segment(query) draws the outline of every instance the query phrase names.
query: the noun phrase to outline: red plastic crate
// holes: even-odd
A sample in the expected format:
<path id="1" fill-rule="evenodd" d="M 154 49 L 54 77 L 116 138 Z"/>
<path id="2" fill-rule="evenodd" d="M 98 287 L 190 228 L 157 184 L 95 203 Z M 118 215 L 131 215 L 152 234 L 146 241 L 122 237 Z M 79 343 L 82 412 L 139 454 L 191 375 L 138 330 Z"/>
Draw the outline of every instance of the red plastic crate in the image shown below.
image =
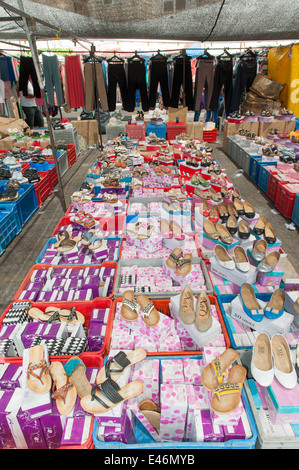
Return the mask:
<path id="1" fill-rule="evenodd" d="M 203 133 L 203 141 L 206 142 L 215 142 L 217 138 L 217 128 L 216 128 L 212 130 L 204 130 Z"/>
<path id="2" fill-rule="evenodd" d="M 24 279 L 19 288 L 14 296 L 14 301 L 20 300 L 19 297 L 29 283 L 31 277 L 34 270 L 52 270 L 64 268 L 69 269 L 85 269 L 89 267 L 94 268 L 100 268 L 104 267 L 108 268 L 115 269 L 115 273 L 111 296 L 107 296 L 108 299 L 113 297 L 116 278 L 116 274 L 118 262 L 103 262 L 102 264 L 94 265 L 63 265 L 53 266 L 47 263 L 42 263 L 33 265 Z M 75 301 L 79 306 L 83 306 L 86 301 Z M 54 301 L 50 303 L 55 305 L 60 303 Z M 65 304 L 70 304 L 73 302 L 65 302 Z M 28 300 L 27 298 L 23 300 Z"/>
<path id="3" fill-rule="evenodd" d="M 227 348 L 230 347 L 230 341 L 228 333 L 221 312 L 216 296 L 208 295 L 211 305 L 215 305 L 217 310 L 218 318 L 224 338 L 225 342 Z M 188 356 L 197 355 L 202 353 L 202 350 L 192 351 L 193 350 L 183 351 L 169 351 L 147 352 L 147 356 L 178 356 L 176 355 Z M 169 306 L 170 302 L 170 299 L 150 299 L 150 295 L 149 298 L 153 303 L 156 309 L 163 314 L 170 316 L 170 310 Z M 117 298 L 113 300 L 112 313 L 112 322 L 115 316 L 116 308 L 117 304 L 123 301 L 123 298 Z"/>
<path id="4" fill-rule="evenodd" d="M 271 170 L 269 176 L 268 184 L 267 189 L 267 196 L 274 202 L 275 202 L 277 189 L 279 183 L 283 184 L 287 184 L 288 182 L 289 181 L 282 180 L 280 177 L 280 172 L 276 170 Z"/>
<path id="5" fill-rule="evenodd" d="M 40 181 L 36 183 L 34 183 L 34 188 L 36 193 L 37 201 L 38 205 L 41 206 L 46 199 L 52 192 L 52 186 L 49 178 L 49 174 L 47 170 L 43 172 L 38 172 L 41 177 Z"/>
<path id="6" fill-rule="evenodd" d="M 125 230 L 126 214 L 120 214 L 122 215 L 117 215 L 113 217 L 109 217 L 93 218 L 97 221 L 99 221 L 99 231 L 108 232 L 113 232 L 122 231 L 123 235 Z M 52 234 L 53 238 L 58 233 L 61 227 L 65 227 L 71 224 L 71 216 L 62 217 L 54 230 Z M 121 235 L 109 235 L 112 236 L 118 237 Z"/>
<path id="7" fill-rule="evenodd" d="M 52 189 L 53 190 L 56 185 L 57 183 L 58 185 L 58 179 L 57 172 L 55 164 L 54 164 L 53 168 L 49 170 L 48 171 L 49 175 L 49 179 Z"/>
<path id="8" fill-rule="evenodd" d="M 277 187 L 276 195 L 275 200 L 275 206 L 285 217 L 290 219 L 292 216 L 293 208 L 296 196 L 299 192 L 299 184 L 289 183 L 279 183 Z"/>
<path id="9" fill-rule="evenodd" d="M 146 125 L 138 125 L 134 123 L 132 124 L 127 124 L 126 126 L 126 130 L 127 136 L 128 136 L 132 139 L 137 139 L 140 141 L 145 141 L 146 135 Z"/>
<path id="10" fill-rule="evenodd" d="M 167 128 L 167 140 L 175 140 L 177 136 L 183 133 L 187 133 L 187 127 L 186 123 L 182 122 L 177 123 L 175 122 L 168 122 L 167 124 L 166 122 Z"/>
<path id="11" fill-rule="evenodd" d="M 76 154 L 75 145 L 73 144 L 68 144 L 68 148 L 67 155 L 68 160 L 69 168 L 77 161 L 77 158 Z"/>

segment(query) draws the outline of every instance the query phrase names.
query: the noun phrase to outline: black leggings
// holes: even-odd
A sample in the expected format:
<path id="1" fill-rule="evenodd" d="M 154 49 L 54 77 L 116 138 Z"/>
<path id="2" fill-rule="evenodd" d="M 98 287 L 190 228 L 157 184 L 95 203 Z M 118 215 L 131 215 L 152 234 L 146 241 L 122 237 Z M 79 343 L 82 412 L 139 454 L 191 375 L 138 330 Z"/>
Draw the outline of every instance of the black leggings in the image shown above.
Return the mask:
<path id="1" fill-rule="evenodd" d="M 164 107 L 170 106 L 170 96 L 168 78 L 167 62 L 163 60 L 152 60 L 150 66 L 150 75 L 149 98 L 149 108 L 155 108 L 157 95 L 158 84 L 160 81 L 160 86 L 161 90 L 163 103 Z"/>
<path id="2" fill-rule="evenodd" d="M 147 91 L 146 77 L 146 73 L 144 61 L 128 62 L 128 97 L 126 107 L 126 111 L 133 112 L 135 108 L 135 99 L 136 91 L 139 90 L 142 107 L 142 110 L 145 112 L 149 110 L 149 105 Z"/>
<path id="3" fill-rule="evenodd" d="M 219 99 L 221 92 L 223 86 L 224 88 L 224 92 L 225 110 L 228 111 L 230 110 L 232 97 L 233 85 L 233 63 L 231 59 L 227 60 L 219 60 L 218 64 L 216 65 L 214 77 L 214 87 L 209 109 L 214 112 L 216 112 L 218 108 L 219 103 Z"/>
<path id="4" fill-rule="evenodd" d="M 183 64 L 183 60 L 183 58 L 175 59 L 173 74 L 172 92 L 171 97 L 170 106 L 174 108 L 178 108 L 181 85 L 183 85 L 183 73 L 184 69 Z M 191 63 L 190 59 L 185 58 L 185 89 L 186 105 L 189 111 L 194 109 L 193 96 L 193 89 L 191 67 Z"/>
<path id="5" fill-rule="evenodd" d="M 123 63 L 108 63 L 108 93 L 107 93 L 109 112 L 116 110 L 116 96 L 117 84 L 119 85 L 123 107 L 126 110 L 127 90 L 127 85 L 125 71 Z"/>
<path id="6" fill-rule="evenodd" d="M 20 56 L 19 81 L 19 91 L 22 91 L 24 96 L 28 96 L 28 92 L 27 88 L 29 79 L 30 77 L 32 82 L 34 94 L 35 98 L 41 98 L 41 93 L 34 64 L 32 57 Z"/>

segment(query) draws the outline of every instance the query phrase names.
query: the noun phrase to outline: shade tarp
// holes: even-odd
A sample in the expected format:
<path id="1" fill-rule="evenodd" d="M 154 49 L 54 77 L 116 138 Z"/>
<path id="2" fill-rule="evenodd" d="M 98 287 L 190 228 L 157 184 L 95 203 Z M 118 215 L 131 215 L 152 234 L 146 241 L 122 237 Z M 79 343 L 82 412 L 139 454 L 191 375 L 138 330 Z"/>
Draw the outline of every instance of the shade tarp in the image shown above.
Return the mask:
<path id="1" fill-rule="evenodd" d="M 105 39 L 151 39 L 197 41 L 237 41 L 299 39 L 299 11 L 297 2 L 293 0 L 231 0 L 222 1 L 206 0 L 31 0 L 23 0 L 24 11 L 28 14 L 52 25 L 57 26 L 57 35 L 62 38 L 67 38 L 67 34 L 59 33 L 60 28 L 71 36 L 80 38 Z M 7 39 L 21 39 L 26 38 L 21 23 L 5 22 L 0 22 L 0 38 Z M 37 37 L 42 39 L 55 37 L 55 32 L 46 26 L 37 23 L 36 28 Z M 19 0 L 6 0 L 9 5 L 19 8 Z M 8 16 L 8 10 L 0 7 L 0 17 Z M 220 10 L 220 14 L 216 26 L 214 26 Z"/>

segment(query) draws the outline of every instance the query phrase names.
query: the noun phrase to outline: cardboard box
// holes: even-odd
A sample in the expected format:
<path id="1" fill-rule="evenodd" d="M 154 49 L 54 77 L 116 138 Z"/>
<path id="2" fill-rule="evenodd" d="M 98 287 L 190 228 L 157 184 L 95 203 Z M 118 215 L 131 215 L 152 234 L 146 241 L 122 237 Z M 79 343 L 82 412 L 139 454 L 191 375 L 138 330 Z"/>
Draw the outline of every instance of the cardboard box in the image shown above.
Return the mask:
<path id="1" fill-rule="evenodd" d="M 72 125 L 77 128 L 78 135 L 81 135 L 86 141 L 87 145 L 92 145 L 99 144 L 99 136 L 98 125 L 97 120 L 84 120 L 82 121 L 72 121 Z"/>

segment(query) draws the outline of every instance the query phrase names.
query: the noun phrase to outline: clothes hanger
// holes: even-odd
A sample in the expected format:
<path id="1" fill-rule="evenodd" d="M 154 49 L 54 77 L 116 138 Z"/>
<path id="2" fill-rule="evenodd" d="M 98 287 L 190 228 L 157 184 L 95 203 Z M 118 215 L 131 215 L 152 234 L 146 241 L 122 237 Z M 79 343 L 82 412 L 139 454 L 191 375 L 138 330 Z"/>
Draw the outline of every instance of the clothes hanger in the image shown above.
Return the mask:
<path id="1" fill-rule="evenodd" d="M 257 55 L 254 51 L 251 51 L 253 50 L 249 48 L 247 49 L 246 49 L 244 53 L 240 56 L 240 59 L 256 59 Z"/>
<path id="2" fill-rule="evenodd" d="M 129 62 L 139 62 L 137 61 L 141 62 L 144 62 L 144 58 L 137 54 L 137 51 L 135 51 L 135 54 L 129 58 L 128 59 Z"/>
<path id="3" fill-rule="evenodd" d="M 160 51 L 158 48 L 157 54 L 151 57 L 150 60 L 154 60 L 165 61 L 167 60 L 167 57 L 160 53 Z"/>
<path id="4" fill-rule="evenodd" d="M 214 56 L 213 55 L 209 53 L 207 49 L 205 49 L 204 52 L 204 54 L 200 55 L 202 56 L 197 57 L 197 61 L 199 61 L 201 59 L 214 59 Z"/>
<path id="5" fill-rule="evenodd" d="M 225 50 L 216 58 L 226 60 L 231 60 L 233 57 L 233 55 L 229 53 L 227 49 L 223 49 Z"/>
<path id="6" fill-rule="evenodd" d="M 115 50 L 114 53 L 114 55 L 106 61 L 109 63 L 124 63 L 124 59 L 120 57 L 115 54 Z"/>

